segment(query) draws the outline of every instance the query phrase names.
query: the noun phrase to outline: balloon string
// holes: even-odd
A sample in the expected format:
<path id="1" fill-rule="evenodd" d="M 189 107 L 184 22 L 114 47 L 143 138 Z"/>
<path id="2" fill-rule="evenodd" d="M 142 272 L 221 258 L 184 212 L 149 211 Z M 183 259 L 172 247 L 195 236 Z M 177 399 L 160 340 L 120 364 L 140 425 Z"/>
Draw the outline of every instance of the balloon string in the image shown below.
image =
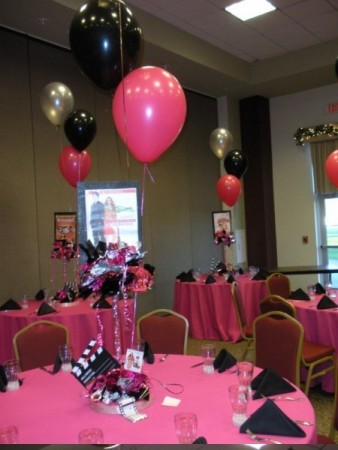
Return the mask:
<path id="1" fill-rule="evenodd" d="M 126 138 L 126 142 L 125 143 L 128 148 L 127 122 L 126 119 L 126 113 L 125 94 L 124 73 L 124 64 L 123 43 L 123 31 L 122 22 L 121 3 L 119 3 L 119 29 L 120 41 L 119 39 L 120 47 L 120 59 L 121 73 L 122 87 L 123 107 L 123 111 L 124 129 Z M 129 158 L 129 154 L 127 151 L 126 157 L 127 167 L 129 168 L 130 163 Z"/>
<path id="2" fill-rule="evenodd" d="M 62 136 L 60 130 L 60 126 L 56 126 L 56 130 L 58 134 L 59 139 L 60 151 L 61 153 L 63 148 L 62 140 Z"/>
<path id="3" fill-rule="evenodd" d="M 153 177 L 148 168 L 147 163 L 144 163 L 143 179 L 142 188 L 141 207 L 141 215 L 143 216 L 144 203 L 145 191 L 145 179 L 147 173 L 149 177 L 152 182 L 155 183 L 154 177 Z"/>

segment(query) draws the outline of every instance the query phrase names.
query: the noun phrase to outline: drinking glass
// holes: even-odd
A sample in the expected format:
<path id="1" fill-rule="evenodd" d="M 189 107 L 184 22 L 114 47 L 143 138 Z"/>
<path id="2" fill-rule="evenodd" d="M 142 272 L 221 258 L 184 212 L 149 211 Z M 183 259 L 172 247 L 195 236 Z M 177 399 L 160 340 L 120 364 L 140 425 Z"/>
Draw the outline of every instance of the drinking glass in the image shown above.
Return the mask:
<path id="1" fill-rule="evenodd" d="M 254 367 L 253 363 L 248 361 L 238 361 L 236 365 L 238 380 L 240 385 L 243 385 L 249 387 L 251 383 L 253 375 Z"/>
<path id="2" fill-rule="evenodd" d="M 204 360 L 203 365 L 203 372 L 207 374 L 212 374 L 214 373 L 214 369 L 215 349 L 215 345 L 213 344 L 206 344 L 201 346 L 201 356 L 202 356 Z"/>
<path id="3" fill-rule="evenodd" d="M 246 412 L 247 412 L 247 408 L 249 397 L 248 387 L 243 385 L 230 385 L 228 390 L 230 403 L 233 411 L 232 420 L 234 426 L 239 427 L 246 421 L 247 417 Z"/>
<path id="4" fill-rule="evenodd" d="M 20 304 L 23 309 L 27 309 L 28 307 L 28 302 L 27 295 L 23 295 L 23 296 L 20 301 Z"/>
<path id="5" fill-rule="evenodd" d="M 99 428 L 91 427 L 93 428 L 87 428 L 80 431 L 78 437 L 78 443 L 81 444 L 103 444 L 104 442 L 104 436 L 103 431 Z"/>
<path id="6" fill-rule="evenodd" d="M 6 426 L 2 428 L 0 428 L 0 444 L 18 444 L 19 442 L 18 434 L 18 430 L 16 426 Z"/>
<path id="7" fill-rule="evenodd" d="M 179 413 L 174 415 L 174 419 L 175 427 L 178 440 L 179 444 L 191 444 L 197 438 L 198 423 L 196 414 L 192 413 Z"/>
<path id="8" fill-rule="evenodd" d="M 65 372 L 70 372 L 72 369 L 72 363 L 71 365 L 72 357 L 72 348 L 68 345 L 62 345 L 60 346 L 59 347 L 59 354 L 61 362 L 61 370 Z"/>
<path id="9" fill-rule="evenodd" d="M 14 359 L 7 361 L 4 364 L 5 373 L 7 378 L 7 383 L 6 390 L 9 391 L 13 391 L 19 389 L 19 380 L 18 376 L 19 366 L 19 361 Z"/>
<path id="10" fill-rule="evenodd" d="M 315 285 L 308 285 L 307 288 L 307 293 L 310 299 L 310 300 L 314 300 L 315 299 L 315 295 L 316 291 Z"/>

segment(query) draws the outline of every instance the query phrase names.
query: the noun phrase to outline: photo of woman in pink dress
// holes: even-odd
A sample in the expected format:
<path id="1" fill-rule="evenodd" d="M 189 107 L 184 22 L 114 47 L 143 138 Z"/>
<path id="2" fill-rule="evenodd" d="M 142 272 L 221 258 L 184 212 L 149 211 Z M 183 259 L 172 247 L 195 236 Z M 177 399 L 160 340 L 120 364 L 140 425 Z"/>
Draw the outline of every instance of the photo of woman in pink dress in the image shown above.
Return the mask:
<path id="1" fill-rule="evenodd" d="M 107 244 L 112 243 L 119 243 L 119 233 L 117 220 L 117 216 L 116 207 L 112 197 L 108 196 L 106 199 L 104 205 L 104 231 L 105 239 Z"/>

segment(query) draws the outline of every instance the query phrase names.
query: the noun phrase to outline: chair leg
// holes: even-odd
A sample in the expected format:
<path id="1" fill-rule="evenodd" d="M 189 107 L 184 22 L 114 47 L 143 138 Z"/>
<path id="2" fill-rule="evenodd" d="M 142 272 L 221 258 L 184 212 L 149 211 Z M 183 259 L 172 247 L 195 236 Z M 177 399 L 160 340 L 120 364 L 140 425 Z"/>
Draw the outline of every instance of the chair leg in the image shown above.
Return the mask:
<path id="1" fill-rule="evenodd" d="M 249 350 L 253 350 L 253 339 L 249 339 L 246 341 L 246 345 L 243 351 L 242 358 L 243 362 L 245 360 L 247 355 L 249 351 Z"/>
<path id="2" fill-rule="evenodd" d="M 314 372 L 315 368 L 319 365 L 318 363 L 314 364 L 309 364 L 307 367 L 308 371 L 305 383 L 304 390 L 305 395 L 308 396 L 310 388 L 310 385 L 311 381 L 315 379 L 324 375 L 332 370 L 334 370 L 334 362 L 333 358 L 329 359 L 326 361 L 321 361 L 320 364 L 327 362 L 331 364 L 327 367 L 314 374 Z"/>

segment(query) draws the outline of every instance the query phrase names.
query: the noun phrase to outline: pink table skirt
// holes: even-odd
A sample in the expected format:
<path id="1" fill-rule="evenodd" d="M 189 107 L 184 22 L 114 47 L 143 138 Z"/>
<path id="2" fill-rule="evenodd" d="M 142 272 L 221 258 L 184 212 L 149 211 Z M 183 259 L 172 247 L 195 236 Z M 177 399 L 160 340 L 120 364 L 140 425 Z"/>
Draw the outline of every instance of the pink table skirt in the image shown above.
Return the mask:
<path id="1" fill-rule="evenodd" d="M 338 353 L 338 334 L 337 330 L 338 320 L 338 309 L 317 310 L 317 304 L 322 296 L 323 295 L 317 295 L 314 301 L 292 300 L 292 304 L 295 306 L 297 319 L 301 322 L 304 328 L 305 338 L 310 341 L 332 346 L 336 348 L 336 353 Z M 330 393 L 334 392 L 335 385 L 334 375 L 332 371 L 318 379 L 317 383 L 320 382 L 323 390 Z"/>
<path id="2" fill-rule="evenodd" d="M 16 391 L 1 393 L 0 423 L 4 425 L 16 425 L 19 431 L 19 444 L 77 444 L 79 431 L 87 427 L 98 427 L 103 430 L 106 444 L 177 444 L 174 426 L 174 415 L 178 412 L 194 411 L 198 417 L 198 436 L 204 436 L 210 444 L 253 444 L 246 434 L 239 433 L 239 429 L 232 425 L 232 415 L 226 388 L 231 384 L 237 383 L 237 376 L 232 373 L 215 373 L 211 375 L 204 374 L 201 367 L 191 368 L 192 365 L 200 361 L 200 357 L 194 356 L 170 355 L 165 362 L 159 362 L 160 355 L 156 355 L 156 360 L 154 365 L 145 364 L 143 371 L 150 378 L 151 388 L 151 401 L 149 406 L 142 410 L 149 418 L 133 424 L 120 415 L 101 414 L 91 408 L 88 399 L 83 396 L 84 388 L 70 373 L 58 373 L 53 375 L 37 369 L 22 373 L 23 385 Z M 306 434 L 306 438 L 296 438 L 276 436 L 273 438 L 286 444 L 303 444 L 316 443 L 316 426 L 314 410 L 311 404 L 301 391 L 297 390 L 292 396 L 305 398 L 302 402 L 279 401 L 278 405 L 293 421 L 297 419 L 311 421 L 315 426 L 301 426 Z M 161 406 L 166 395 L 181 400 L 178 407 Z M 265 400 L 250 400 L 247 414 L 252 414 Z M 167 391 L 162 385 L 175 390 L 176 386 L 169 383 L 181 384 L 185 390 L 180 394 L 174 394 Z M 255 375 L 260 371 L 256 368 Z"/>
<path id="3" fill-rule="evenodd" d="M 106 349 L 111 352 L 113 351 L 113 339 L 114 333 L 112 309 L 102 309 L 96 310 L 92 309 L 90 299 L 84 301 L 81 299 L 68 306 L 55 306 L 58 312 L 41 316 L 37 316 L 36 312 L 41 304 L 41 302 L 33 300 L 29 300 L 29 308 L 20 310 L 0 311 L 0 363 L 6 360 L 11 359 L 14 355 L 12 340 L 16 332 L 31 323 L 38 320 L 48 320 L 56 322 L 66 326 L 69 330 L 70 336 L 70 340 L 76 360 L 80 356 L 91 339 L 96 339 L 100 330 L 100 324 L 102 321 L 103 335 L 103 344 Z M 123 313 L 129 314 L 129 318 L 134 313 L 132 300 L 128 300 L 126 304 L 124 301 L 119 301 L 118 305 L 121 321 Z M 126 347 L 130 344 L 132 329 L 124 329 L 121 338 L 122 351 L 125 352 Z M 99 315 L 99 320 L 97 316 L 97 310 Z"/>
<path id="4" fill-rule="evenodd" d="M 222 277 L 216 276 L 217 283 L 207 284 L 203 281 L 197 282 L 181 282 L 176 280 L 175 284 L 174 301 L 174 310 L 185 316 L 189 320 L 190 336 L 195 339 L 211 339 L 237 342 L 241 337 L 231 295 L 231 284 L 226 282 Z M 239 284 L 243 299 L 244 306 L 248 322 L 250 322 L 259 315 L 259 303 L 267 294 L 265 280 L 259 281 L 252 280 L 246 275 L 240 275 L 235 279 Z"/>

